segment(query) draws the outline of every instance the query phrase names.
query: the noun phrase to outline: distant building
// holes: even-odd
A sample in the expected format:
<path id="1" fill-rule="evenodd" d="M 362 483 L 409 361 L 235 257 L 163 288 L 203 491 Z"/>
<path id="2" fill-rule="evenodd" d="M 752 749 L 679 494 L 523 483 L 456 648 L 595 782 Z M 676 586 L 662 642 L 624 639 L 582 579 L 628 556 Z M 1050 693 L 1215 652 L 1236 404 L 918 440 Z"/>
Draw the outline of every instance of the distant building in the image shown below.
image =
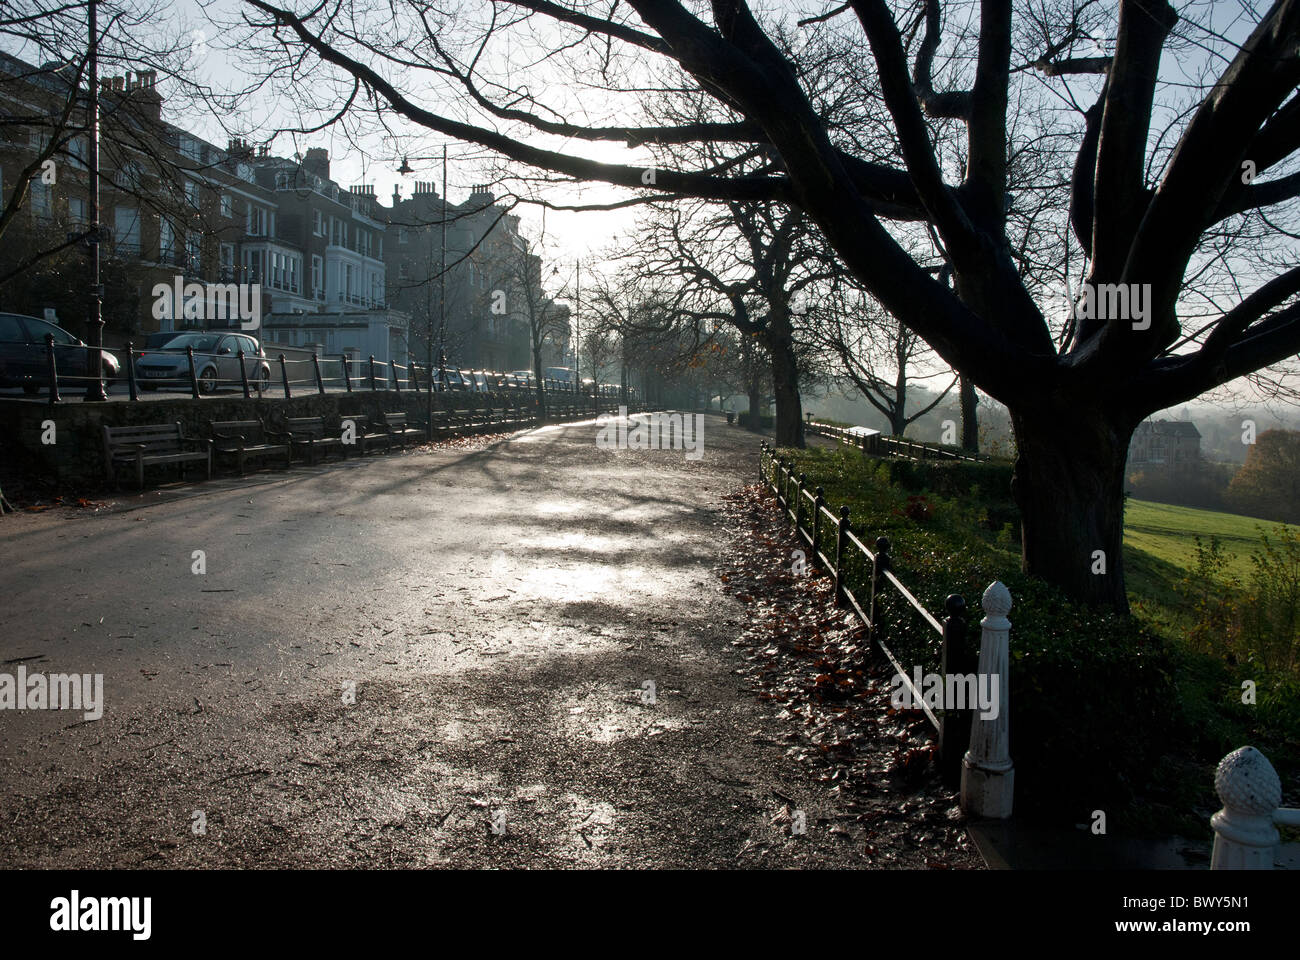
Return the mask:
<path id="1" fill-rule="evenodd" d="M 389 303 L 411 316 L 411 344 L 417 358 L 424 359 L 432 339 L 434 359 L 445 341 L 448 365 L 502 371 L 532 367 L 529 307 L 548 317 L 563 317 L 563 323 L 543 323 L 543 365 L 560 360 L 569 348 L 567 308 L 553 302 L 543 291 L 545 278 L 539 257 L 530 252 L 528 241 L 519 232 L 519 218 L 498 202 L 487 186 L 479 185 L 459 204 L 439 195 L 433 182 L 415 182 L 413 195 L 403 198 L 395 188 L 390 208 L 381 208 L 389 238 L 384 256 L 387 268 Z M 445 278 L 441 277 L 444 219 L 447 244 Z M 440 304 L 445 290 L 445 310 Z"/>
<path id="2" fill-rule="evenodd" d="M 1131 440 L 1128 455 L 1128 468 L 1152 471 L 1179 472 L 1190 469 L 1200 461 L 1201 434 L 1192 422 L 1157 420 L 1143 422 L 1138 425 Z"/>
<path id="3" fill-rule="evenodd" d="M 564 363 L 571 357 L 567 306 L 553 302 L 543 288 L 554 281 L 519 230 L 519 219 L 483 185 L 458 204 L 439 196 L 431 183 L 420 183 L 406 199 L 395 190 L 391 208 L 381 205 L 371 185 L 344 187 L 331 178 L 329 153 L 318 146 L 290 159 L 236 138 L 223 149 L 165 121 L 155 72 L 101 78 L 101 234 L 104 334 L 109 347 L 151 333 L 224 325 L 196 316 L 172 316 L 172 306 L 152 292 L 177 282 L 258 284 L 262 294 L 262 337 L 272 353 L 276 344 L 315 348 L 325 354 L 407 364 L 445 343 L 449 366 L 506 371 L 532 366 L 530 317 L 541 316 L 542 365 Z M 66 125 L 59 122 L 63 103 L 85 98 L 73 71 L 54 62 L 39 68 L 0 52 L 0 207 L 9 198 L 32 159 L 56 142 L 57 181 L 31 180 L 18 215 L 5 230 L 0 266 L 16 265 L 31 250 L 53 250 L 89 223 L 85 110 L 78 106 Z M 88 334 L 86 248 L 81 244 L 38 262 L 5 287 L 3 309 L 39 316 L 49 309 L 75 333 Z M 443 222 L 447 237 L 447 277 L 441 278 Z"/>

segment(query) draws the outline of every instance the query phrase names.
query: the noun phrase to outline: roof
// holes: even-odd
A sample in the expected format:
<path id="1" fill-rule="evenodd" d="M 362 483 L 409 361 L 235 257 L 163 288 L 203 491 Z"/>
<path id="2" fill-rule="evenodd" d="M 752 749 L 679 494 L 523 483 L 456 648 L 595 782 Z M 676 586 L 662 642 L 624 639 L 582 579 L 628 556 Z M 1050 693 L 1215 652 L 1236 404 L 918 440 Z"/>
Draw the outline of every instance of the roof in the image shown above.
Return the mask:
<path id="1" fill-rule="evenodd" d="M 1195 425 L 1189 421 L 1174 421 L 1159 420 L 1155 421 L 1143 421 L 1134 433 L 1140 434 L 1148 432 L 1162 436 L 1185 438 L 1195 438 L 1199 439 L 1201 435 Z"/>

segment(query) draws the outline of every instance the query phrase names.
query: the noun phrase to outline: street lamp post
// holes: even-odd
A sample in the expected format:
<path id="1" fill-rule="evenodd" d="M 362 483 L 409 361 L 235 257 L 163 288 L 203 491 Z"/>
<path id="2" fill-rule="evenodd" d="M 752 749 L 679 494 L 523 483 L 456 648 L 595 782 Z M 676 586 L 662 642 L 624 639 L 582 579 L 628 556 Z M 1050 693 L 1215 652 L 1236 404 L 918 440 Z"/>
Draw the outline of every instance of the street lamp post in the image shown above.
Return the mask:
<path id="1" fill-rule="evenodd" d="M 446 279 L 447 215 L 447 149 L 444 143 L 442 158 L 441 248 L 440 285 L 440 314 L 439 355 L 440 373 L 442 388 L 446 389 L 446 357 L 445 350 L 446 316 L 445 301 Z"/>
<path id="2" fill-rule="evenodd" d="M 89 238 L 91 263 L 91 281 L 89 303 L 89 323 L 92 347 L 88 352 L 87 367 L 88 381 L 84 400 L 90 402 L 107 401 L 102 375 L 103 320 L 102 315 L 102 288 L 100 268 L 100 199 L 99 168 L 98 37 L 97 16 L 98 0 L 90 0 L 88 7 L 89 81 L 88 106 L 88 168 L 90 221 Z"/>
<path id="3" fill-rule="evenodd" d="M 439 343 L 438 360 L 440 375 L 438 390 L 442 392 L 447 391 L 446 364 L 446 257 L 447 235 L 447 170 L 447 148 L 445 143 L 442 150 L 442 189 L 440 214 L 441 228 L 440 270 L 439 277 Z M 434 404 L 432 379 L 433 359 L 433 316 L 431 310 L 426 309 L 427 318 L 426 343 L 426 361 L 430 379 L 428 395 L 428 421 L 432 430 Z M 405 177 L 415 171 L 409 164 L 409 157 L 404 157 L 396 172 Z"/>

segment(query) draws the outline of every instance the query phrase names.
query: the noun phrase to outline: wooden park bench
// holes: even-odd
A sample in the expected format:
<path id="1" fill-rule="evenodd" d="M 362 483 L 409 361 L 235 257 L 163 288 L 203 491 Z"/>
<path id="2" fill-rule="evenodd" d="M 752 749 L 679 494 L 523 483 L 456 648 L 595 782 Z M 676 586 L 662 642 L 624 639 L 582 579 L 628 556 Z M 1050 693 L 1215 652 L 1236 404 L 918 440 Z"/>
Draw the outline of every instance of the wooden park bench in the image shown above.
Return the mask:
<path id="1" fill-rule="evenodd" d="M 347 457 L 347 449 L 338 433 L 327 434 L 324 417 L 302 417 L 300 418 L 285 418 L 284 423 L 285 431 L 289 437 L 291 446 L 295 448 L 306 448 L 309 462 L 313 465 L 317 462 L 318 455 L 324 458 L 330 449 L 337 448 L 343 457 Z"/>
<path id="2" fill-rule="evenodd" d="M 385 427 L 388 433 L 391 443 L 399 443 L 404 444 L 411 441 L 420 442 L 426 437 L 426 431 L 408 426 L 408 416 L 405 412 L 383 413 Z"/>
<path id="3" fill-rule="evenodd" d="M 216 421 L 209 424 L 215 453 L 233 456 L 240 474 L 244 474 L 247 459 L 251 457 L 284 457 L 284 466 L 288 467 L 291 462 L 291 445 L 288 435 L 265 427 L 260 420 L 242 420 L 238 421 Z"/>
<path id="4" fill-rule="evenodd" d="M 445 409 L 434 409 L 432 415 L 430 438 L 437 436 L 446 436 L 452 432 L 453 414 L 449 411 Z"/>
<path id="5" fill-rule="evenodd" d="M 180 422 L 170 423 L 117 427 L 103 426 L 106 476 L 109 482 L 117 486 L 117 467 L 124 464 L 133 465 L 138 486 L 143 490 L 145 466 L 178 464 L 183 477 L 184 463 L 199 462 L 206 464 L 207 478 L 212 479 L 212 441 L 186 438 Z"/>
<path id="6" fill-rule="evenodd" d="M 380 430 L 371 430 L 369 417 L 358 414 L 339 414 L 341 437 L 349 420 L 354 424 L 354 442 L 357 450 L 364 456 L 368 451 L 368 447 L 373 443 L 383 443 L 386 451 L 391 444 L 391 438 L 386 429 Z"/>

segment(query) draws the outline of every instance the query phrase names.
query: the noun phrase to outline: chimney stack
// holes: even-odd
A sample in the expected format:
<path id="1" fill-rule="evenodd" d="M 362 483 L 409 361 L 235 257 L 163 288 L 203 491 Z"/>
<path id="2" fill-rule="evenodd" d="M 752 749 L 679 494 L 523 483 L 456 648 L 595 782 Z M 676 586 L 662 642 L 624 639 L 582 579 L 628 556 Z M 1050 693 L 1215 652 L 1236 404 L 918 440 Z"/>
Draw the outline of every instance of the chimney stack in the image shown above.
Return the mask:
<path id="1" fill-rule="evenodd" d="M 314 147 L 308 149 L 305 154 L 302 163 L 303 168 L 324 180 L 330 180 L 330 163 L 328 151 L 324 148 Z"/>

